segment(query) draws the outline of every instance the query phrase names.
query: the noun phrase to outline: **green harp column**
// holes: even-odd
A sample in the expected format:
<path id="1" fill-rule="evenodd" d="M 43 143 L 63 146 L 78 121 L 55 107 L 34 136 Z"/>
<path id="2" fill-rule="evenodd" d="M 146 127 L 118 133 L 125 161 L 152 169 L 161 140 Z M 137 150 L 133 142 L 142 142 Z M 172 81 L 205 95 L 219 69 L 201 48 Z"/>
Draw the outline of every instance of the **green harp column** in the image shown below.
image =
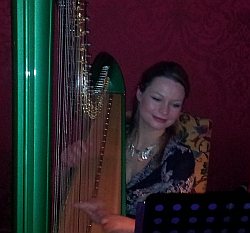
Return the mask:
<path id="1" fill-rule="evenodd" d="M 13 63 L 13 148 L 14 164 L 13 168 L 14 172 L 14 207 L 13 211 L 14 219 L 14 227 L 13 232 L 18 233 L 45 233 L 50 231 L 49 223 L 50 189 L 50 145 L 51 105 L 51 85 L 52 33 L 52 11 L 53 5 L 52 0 L 13 0 L 12 3 Z"/>

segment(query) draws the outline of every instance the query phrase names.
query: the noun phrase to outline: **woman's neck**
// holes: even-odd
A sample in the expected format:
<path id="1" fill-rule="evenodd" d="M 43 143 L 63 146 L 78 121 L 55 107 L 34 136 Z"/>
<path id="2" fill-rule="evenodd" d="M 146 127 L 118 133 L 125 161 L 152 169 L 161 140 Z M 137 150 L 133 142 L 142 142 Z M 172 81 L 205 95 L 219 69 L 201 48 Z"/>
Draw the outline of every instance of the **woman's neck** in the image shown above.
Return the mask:
<path id="1" fill-rule="evenodd" d="M 133 143 L 136 149 L 141 150 L 145 149 L 145 148 L 150 146 L 157 145 L 160 143 L 160 140 L 164 132 L 163 131 L 153 130 L 151 128 L 145 127 L 141 127 L 139 126 L 134 135 L 133 139 Z"/>

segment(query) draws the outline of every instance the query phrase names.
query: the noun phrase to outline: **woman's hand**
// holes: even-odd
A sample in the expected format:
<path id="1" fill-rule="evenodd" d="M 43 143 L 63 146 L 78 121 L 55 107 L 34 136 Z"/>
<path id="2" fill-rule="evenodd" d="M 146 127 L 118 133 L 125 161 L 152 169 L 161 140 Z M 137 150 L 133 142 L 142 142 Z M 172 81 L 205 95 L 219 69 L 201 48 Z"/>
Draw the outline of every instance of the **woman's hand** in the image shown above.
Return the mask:
<path id="1" fill-rule="evenodd" d="M 92 221 L 97 224 L 102 224 L 103 219 L 108 215 L 108 213 L 104 205 L 104 203 L 96 199 L 91 199 L 91 200 L 84 202 L 82 202 L 75 204 L 75 207 L 80 209 L 87 213 Z"/>
<path id="2" fill-rule="evenodd" d="M 107 215 L 104 219 L 103 217 L 102 224 L 101 222 L 103 228 L 106 233 L 134 233 L 135 229 L 135 220 L 124 216 L 116 215 L 111 215 Z"/>
<path id="3" fill-rule="evenodd" d="M 99 224 L 100 224 L 104 231 L 104 232 L 109 233 L 134 233 L 135 225 L 135 220 L 132 219 L 127 217 L 113 214 L 109 213 L 102 202 L 98 200 L 94 199 L 91 200 L 87 202 L 83 202 L 76 204 L 76 207 L 82 210 L 89 215 L 89 216 L 94 223 Z"/>
<path id="4" fill-rule="evenodd" d="M 87 153 L 87 146 L 85 142 L 81 140 L 78 140 L 64 149 L 61 155 L 61 160 L 63 163 L 64 164 L 69 167 L 75 167 L 78 163 L 79 165 L 80 160 L 85 158 Z"/>

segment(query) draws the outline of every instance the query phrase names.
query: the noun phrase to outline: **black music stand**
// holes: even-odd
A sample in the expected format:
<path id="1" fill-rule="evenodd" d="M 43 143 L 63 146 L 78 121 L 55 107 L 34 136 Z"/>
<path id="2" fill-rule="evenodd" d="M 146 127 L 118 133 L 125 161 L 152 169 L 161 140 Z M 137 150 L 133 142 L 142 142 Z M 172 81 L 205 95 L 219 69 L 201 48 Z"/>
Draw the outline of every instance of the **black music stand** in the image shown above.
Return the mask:
<path id="1" fill-rule="evenodd" d="M 135 233 L 250 233 L 250 194 L 237 192 L 213 192 L 215 193 L 197 194 L 153 194 L 148 197 L 145 202 L 139 204 L 137 209 Z"/>

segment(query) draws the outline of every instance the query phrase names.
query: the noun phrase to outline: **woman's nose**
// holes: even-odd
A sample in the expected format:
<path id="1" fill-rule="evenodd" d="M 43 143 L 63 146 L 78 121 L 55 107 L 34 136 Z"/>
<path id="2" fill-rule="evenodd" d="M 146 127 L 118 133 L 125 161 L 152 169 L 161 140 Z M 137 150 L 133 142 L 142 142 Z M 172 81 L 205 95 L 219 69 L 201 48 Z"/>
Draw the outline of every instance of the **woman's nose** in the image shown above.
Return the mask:
<path id="1" fill-rule="evenodd" d="M 169 112 L 169 105 L 167 104 L 162 104 L 160 110 L 161 113 L 165 115 L 167 115 Z"/>

